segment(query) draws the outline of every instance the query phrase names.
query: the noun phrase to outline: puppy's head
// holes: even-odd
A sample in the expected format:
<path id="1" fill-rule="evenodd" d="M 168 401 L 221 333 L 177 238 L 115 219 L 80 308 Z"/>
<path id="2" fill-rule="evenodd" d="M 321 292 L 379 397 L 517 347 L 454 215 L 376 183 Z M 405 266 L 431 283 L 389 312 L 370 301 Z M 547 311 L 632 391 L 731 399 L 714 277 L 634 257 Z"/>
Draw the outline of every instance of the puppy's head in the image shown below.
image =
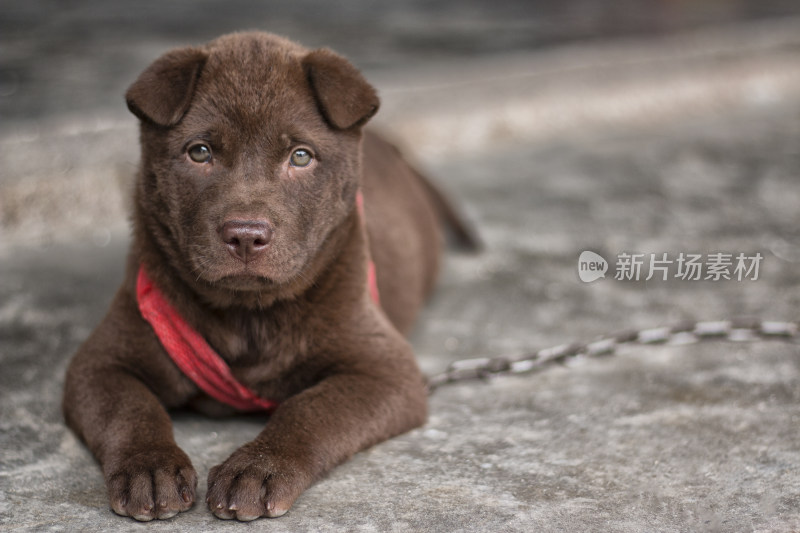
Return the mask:
<path id="1" fill-rule="evenodd" d="M 359 183 L 361 126 L 377 111 L 379 102 L 375 91 L 348 61 L 328 50 L 310 50 L 269 34 L 250 33 L 225 36 L 202 47 L 173 50 L 161 57 L 142 73 L 126 94 L 129 109 L 141 119 L 142 167 L 137 188 L 137 224 L 150 234 L 163 255 L 186 281 L 240 294 L 270 292 L 308 278 L 312 264 L 330 242 L 330 236 L 353 212 Z"/>

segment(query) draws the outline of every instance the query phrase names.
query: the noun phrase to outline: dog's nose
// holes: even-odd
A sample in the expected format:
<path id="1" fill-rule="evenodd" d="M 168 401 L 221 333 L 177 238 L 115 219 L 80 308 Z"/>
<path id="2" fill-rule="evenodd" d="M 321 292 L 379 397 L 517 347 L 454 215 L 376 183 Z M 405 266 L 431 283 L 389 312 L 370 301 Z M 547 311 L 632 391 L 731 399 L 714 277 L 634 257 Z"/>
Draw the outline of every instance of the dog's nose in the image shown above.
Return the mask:
<path id="1" fill-rule="evenodd" d="M 231 255 L 245 263 L 254 259 L 266 249 L 272 239 L 273 233 L 271 226 L 264 220 L 231 220 L 224 223 L 220 230 L 221 237 Z"/>

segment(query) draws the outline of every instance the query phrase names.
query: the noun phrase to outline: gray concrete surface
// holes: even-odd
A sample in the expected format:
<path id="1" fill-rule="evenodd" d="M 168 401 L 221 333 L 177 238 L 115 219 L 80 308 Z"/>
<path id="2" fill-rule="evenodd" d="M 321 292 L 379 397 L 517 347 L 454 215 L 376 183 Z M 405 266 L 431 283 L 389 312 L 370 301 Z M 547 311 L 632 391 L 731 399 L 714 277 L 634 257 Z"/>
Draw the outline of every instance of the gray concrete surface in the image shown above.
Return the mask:
<path id="1" fill-rule="evenodd" d="M 432 398 L 428 425 L 362 453 L 310 489 L 284 518 L 241 524 L 218 521 L 201 505 L 169 521 L 143 525 L 116 516 L 109 510 L 99 468 L 60 419 L 59 398 L 67 359 L 101 317 L 120 277 L 126 242 L 124 192 L 136 160 L 134 122 L 122 114 L 103 121 L 53 121 L 35 130 L 16 129 L 0 138 L 2 240 L 0 264 L 0 529 L 27 531 L 209 531 L 251 528 L 278 531 L 800 531 L 800 347 L 778 342 L 623 348 L 615 356 L 550 368 L 540 373 L 443 387 Z M 800 22 L 791 19 L 720 30 L 504 56 L 478 68 L 465 63 L 387 71 L 377 76 L 385 102 L 379 127 L 392 130 L 413 157 L 463 204 L 488 245 L 481 256 L 449 255 L 438 290 L 412 338 L 425 371 L 434 374 L 452 360 L 487 355 L 511 355 L 632 327 L 650 327 L 688 319 L 705 320 L 748 316 L 797 322 L 800 305 L 800 51 Z M 619 253 L 761 253 L 764 257 L 757 281 L 617 281 L 610 277 L 586 285 L 577 276 L 578 255 L 590 249 L 613 261 Z M 265 423 L 256 416 L 214 421 L 190 413 L 175 413 L 175 435 L 203 476 Z"/>

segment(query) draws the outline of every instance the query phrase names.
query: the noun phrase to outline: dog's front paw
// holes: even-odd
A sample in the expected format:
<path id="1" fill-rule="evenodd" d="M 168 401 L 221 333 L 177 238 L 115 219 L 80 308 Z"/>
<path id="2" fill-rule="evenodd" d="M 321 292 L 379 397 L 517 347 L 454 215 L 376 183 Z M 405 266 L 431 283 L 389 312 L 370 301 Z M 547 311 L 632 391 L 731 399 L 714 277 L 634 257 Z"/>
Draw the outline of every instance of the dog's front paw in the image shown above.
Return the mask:
<path id="1" fill-rule="evenodd" d="M 189 459 L 184 452 L 175 446 L 156 448 L 130 453 L 107 468 L 106 480 L 112 509 L 116 513 L 123 516 L 130 516 L 140 521 L 169 518 L 192 507 L 195 497 L 197 481 L 197 475 Z"/>
<path id="2" fill-rule="evenodd" d="M 259 450 L 254 446 L 245 446 L 238 450 L 222 464 L 211 469 L 208 478 L 207 502 L 210 510 L 218 517 L 224 519 L 237 519 L 243 521 L 250 521 L 263 516 L 276 517 L 284 515 L 310 482 L 309 477 L 298 464 L 279 457 L 275 454 Z"/>

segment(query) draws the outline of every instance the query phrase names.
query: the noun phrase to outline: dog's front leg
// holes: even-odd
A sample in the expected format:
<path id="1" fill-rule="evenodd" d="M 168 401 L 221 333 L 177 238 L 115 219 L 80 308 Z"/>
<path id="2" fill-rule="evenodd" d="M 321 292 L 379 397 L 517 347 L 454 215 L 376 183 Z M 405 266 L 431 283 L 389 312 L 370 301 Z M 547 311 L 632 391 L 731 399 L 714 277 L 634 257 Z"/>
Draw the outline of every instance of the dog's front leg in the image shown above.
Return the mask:
<path id="1" fill-rule="evenodd" d="M 170 419 L 162 402 L 179 403 L 192 389 L 163 356 L 155 338 L 124 297 L 118 297 L 116 304 L 104 321 L 80 349 L 71 362 L 65 384 L 63 409 L 68 424 L 86 443 L 102 467 L 112 508 L 116 513 L 143 521 L 168 518 L 191 507 L 195 498 L 197 475 L 188 457 L 175 443 Z M 166 397 L 158 398 L 153 391 L 162 391 Z"/>
<path id="2" fill-rule="evenodd" d="M 285 513 L 308 486 L 332 468 L 360 450 L 397 434 L 407 431 L 425 422 L 427 397 L 422 377 L 409 351 L 400 364 L 387 365 L 385 360 L 375 360 L 373 364 L 380 365 L 381 373 L 349 369 L 327 377 L 314 386 L 288 399 L 277 409 L 260 435 L 253 441 L 241 447 L 224 462 L 209 471 L 207 504 L 215 515 L 225 519 L 252 520 L 261 516 L 276 517 Z"/>

